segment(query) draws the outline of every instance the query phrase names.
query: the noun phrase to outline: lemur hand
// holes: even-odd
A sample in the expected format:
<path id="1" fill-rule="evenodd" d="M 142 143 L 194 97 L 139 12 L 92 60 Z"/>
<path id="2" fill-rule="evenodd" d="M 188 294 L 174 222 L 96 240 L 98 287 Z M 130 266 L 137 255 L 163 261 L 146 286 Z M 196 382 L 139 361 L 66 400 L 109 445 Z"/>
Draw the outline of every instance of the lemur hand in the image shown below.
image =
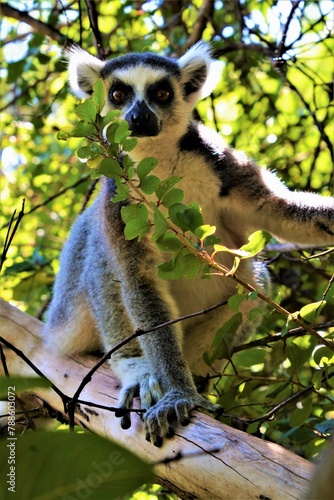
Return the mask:
<path id="1" fill-rule="evenodd" d="M 190 412 L 194 409 L 203 409 L 212 412 L 223 411 L 220 406 L 212 403 L 196 392 L 192 390 L 181 390 L 173 389 L 168 392 L 153 406 L 144 414 L 144 419 L 146 427 L 146 439 L 152 442 L 155 446 L 160 447 L 164 437 L 171 437 L 175 434 L 172 426 L 171 428 L 171 423 L 184 426 L 190 423 Z"/>
<path id="2" fill-rule="evenodd" d="M 115 411 L 115 416 L 121 418 L 121 427 L 124 429 L 128 429 L 131 425 L 131 421 L 130 412 L 125 411 L 133 407 L 133 398 L 139 395 L 141 403 L 141 409 L 147 410 L 162 398 L 162 392 L 158 380 L 153 376 L 148 373 L 141 376 L 140 381 L 134 379 L 133 382 L 122 388 L 119 399 L 119 411 Z"/>

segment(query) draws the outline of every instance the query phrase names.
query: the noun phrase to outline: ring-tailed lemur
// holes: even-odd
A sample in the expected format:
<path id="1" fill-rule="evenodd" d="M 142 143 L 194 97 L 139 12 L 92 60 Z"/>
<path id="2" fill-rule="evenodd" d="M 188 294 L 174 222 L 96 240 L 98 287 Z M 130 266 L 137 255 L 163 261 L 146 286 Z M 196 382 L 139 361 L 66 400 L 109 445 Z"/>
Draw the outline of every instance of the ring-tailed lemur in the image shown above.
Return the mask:
<path id="1" fill-rule="evenodd" d="M 88 97 L 97 79 L 102 78 L 106 92 L 106 110 L 115 108 L 120 110 L 134 136 L 138 137 L 138 144 L 130 154 L 135 163 L 150 155 L 160 160 L 155 172 L 163 180 L 174 174 L 183 178 L 179 185 L 185 194 L 184 203 L 197 202 L 202 208 L 204 221 L 217 226 L 217 235 L 226 247 L 237 248 L 246 243 L 250 232 L 263 229 L 284 240 L 321 245 L 334 244 L 334 200 L 307 193 L 290 192 L 274 174 L 259 168 L 242 153 L 238 153 L 226 146 L 217 133 L 192 120 L 193 108 L 201 96 L 210 93 L 212 59 L 209 46 L 201 42 L 193 47 L 177 61 L 150 53 L 127 55 L 103 62 L 76 47 L 69 52 L 69 79 L 72 90 L 79 97 Z M 94 203 L 77 219 L 61 256 L 60 272 L 57 277 L 44 334 L 49 344 L 69 353 L 91 350 L 101 347 L 107 350 L 137 329 L 145 330 L 174 318 L 204 309 L 236 294 L 234 280 L 224 279 L 163 281 L 157 277 L 156 266 L 163 258 L 148 235 L 139 242 L 126 240 L 123 233 L 124 226 L 120 214 L 122 203 L 110 203 L 115 189 L 113 179 L 102 178 L 101 191 Z M 207 375 L 210 370 L 203 360 L 203 352 L 208 350 L 217 329 L 234 314 L 227 307 L 210 312 L 202 320 L 192 319 L 165 328 L 157 333 L 142 336 L 112 356 L 110 364 L 123 383 L 118 406 L 130 409 L 134 397 L 139 392 L 142 408 L 147 410 L 144 416 L 148 438 L 157 446 L 161 445 L 163 437 L 172 435 L 169 421 L 172 416 L 180 424 L 187 424 L 191 409 L 199 408 L 215 411 L 218 407 L 197 393 L 191 373 Z M 263 280 L 255 263 L 245 259 L 238 268 L 238 275 L 255 287 L 263 287 Z M 228 267 L 232 266 L 232 257 L 222 252 L 218 259 Z M 251 304 L 246 300 L 240 308 L 246 317 Z M 122 428 L 130 427 L 130 417 L 122 417 Z M 239 342 L 247 331 L 245 325 L 236 337 Z"/>

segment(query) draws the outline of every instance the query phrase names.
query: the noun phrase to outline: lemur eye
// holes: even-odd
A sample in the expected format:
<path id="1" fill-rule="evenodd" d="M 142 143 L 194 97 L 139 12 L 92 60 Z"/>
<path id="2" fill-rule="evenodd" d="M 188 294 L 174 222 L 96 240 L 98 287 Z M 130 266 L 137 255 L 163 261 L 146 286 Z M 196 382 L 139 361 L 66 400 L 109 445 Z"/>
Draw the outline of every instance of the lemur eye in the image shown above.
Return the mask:
<path id="1" fill-rule="evenodd" d="M 156 92 L 155 96 L 158 100 L 162 102 L 167 101 L 170 95 L 170 92 L 168 90 L 164 89 L 161 89 Z"/>
<path id="2" fill-rule="evenodd" d="M 122 90 L 114 90 L 112 93 L 112 97 L 115 102 L 120 103 L 125 100 L 126 96 L 126 93 Z"/>

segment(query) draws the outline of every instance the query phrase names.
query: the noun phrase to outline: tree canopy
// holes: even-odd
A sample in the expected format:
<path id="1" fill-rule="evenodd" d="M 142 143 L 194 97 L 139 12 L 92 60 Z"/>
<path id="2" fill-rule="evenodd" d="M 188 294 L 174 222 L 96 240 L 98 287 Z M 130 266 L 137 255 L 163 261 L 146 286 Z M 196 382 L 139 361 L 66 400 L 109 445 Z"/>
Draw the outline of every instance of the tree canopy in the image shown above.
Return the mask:
<path id="1" fill-rule="evenodd" d="M 0 3 L 3 17 L 1 27 L 2 51 L 2 153 L 3 175 L 2 183 L 3 297 L 33 315 L 41 317 L 50 297 L 54 276 L 58 269 L 58 256 L 73 221 L 89 201 L 96 187 L 86 163 L 76 156 L 77 149 L 85 143 L 83 138 L 70 137 L 66 142 L 56 138 L 60 129 L 75 123 L 77 99 L 69 92 L 65 51 L 73 42 L 102 59 L 134 52 L 152 51 L 176 58 L 200 39 L 210 42 L 215 56 L 221 63 L 221 79 L 213 93 L 197 105 L 198 117 L 207 125 L 219 131 L 228 144 L 244 151 L 262 166 L 277 171 L 289 188 L 314 191 L 326 196 L 333 196 L 333 169 L 331 83 L 333 41 L 330 37 L 332 1 L 326 0 L 151 0 L 75 1 L 41 0 L 11 1 Z M 240 425 L 248 432 L 279 443 L 308 458 L 317 457 L 334 429 L 333 352 L 306 331 L 268 306 L 251 313 L 263 316 L 263 322 L 249 344 L 235 347 L 227 356 L 230 362 L 224 374 L 214 382 L 219 401 L 230 416 L 223 420 L 232 425 Z M 320 336 L 332 339 L 334 331 L 333 310 L 334 249 L 296 248 L 292 245 L 272 241 L 261 256 L 268 264 L 275 285 L 271 298 L 293 314 L 304 309 L 304 318 L 310 321 Z"/>

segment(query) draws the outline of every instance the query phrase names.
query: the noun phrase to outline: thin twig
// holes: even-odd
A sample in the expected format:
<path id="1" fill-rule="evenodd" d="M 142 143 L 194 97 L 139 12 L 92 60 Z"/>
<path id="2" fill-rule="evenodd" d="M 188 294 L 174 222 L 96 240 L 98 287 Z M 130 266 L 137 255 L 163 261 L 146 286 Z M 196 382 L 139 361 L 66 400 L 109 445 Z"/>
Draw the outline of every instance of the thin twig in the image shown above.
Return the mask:
<path id="1" fill-rule="evenodd" d="M 314 384 L 312 384 L 299 391 L 277 405 L 271 410 L 265 414 L 260 417 L 255 418 L 251 419 L 246 419 L 233 415 L 227 414 L 223 414 L 224 417 L 229 417 L 235 419 L 244 423 L 249 424 L 257 422 L 262 422 L 268 420 L 273 420 L 276 413 L 284 407 L 303 396 L 308 393 L 314 390 Z M 334 376 L 334 371 L 324 376 L 321 380 L 321 384 L 325 382 Z"/>
<path id="2" fill-rule="evenodd" d="M 291 10 L 289 14 L 286 22 L 284 26 L 282 35 L 280 43 L 278 45 L 277 53 L 278 57 L 282 57 L 286 50 L 285 45 L 285 41 L 289 27 L 295 11 L 298 7 L 301 0 L 296 0 L 292 5 Z"/>
<path id="3" fill-rule="evenodd" d="M 94 0 L 85 0 L 89 20 L 94 36 L 96 44 L 98 55 L 101 60 L 105 60 L 105 52 L 103 46 L 102 36 L 100 30 L 98 26 L 98 14 L 96 4 Z"/>
<path id="4" fill-rule="evenodd" d="M 49 383 L 52 388 L 61 398 L 63 402 L 65 409 L 66 407 L 66 403 L 71 399 L 67 395 L 63 393 L 60 389 L 51 382 L 48 378 L 22 351 L 17 348 L 11 343 L 7 341 L 7 340 L 0 336 L 0 340 L 4 345 L 10 349 L 28 364 L 29 367 L 38 375 Z"/>
<path id="5" fill-rule="evenodd" d="M 16 208 L 14 211 L 10 221 L 8 225 L 8 229 L 5 240 L 3 250 L 0 261 L 0 272 L 6 259 L 7 253 L 9 249 L 15 234 L 23 217 L 25 214 L 24 213 L 25 199 L 23 199 L 21 209 L 17 217 L 18 218 L 15 218 Z M 11 230 L 14 220 L 16 220 L 14 227 L 12 231 Z"/>
<path id="6" fill-rule="evenodd" d="M 303 327 L 298 327 L 288 331 L 283 337 L 281 333 L 279 333 L 272 335 L 267 335 L 266 337 L 243 344 L 236 346 L 232 347 L 231 352 L 231 356 L 237 352 L 243 351 L 255 347 L 267 347 L 269 344 L 277 342 L 285 339 L 302 335 L 305 335 L 306 331 Z M 317 330 L 320 330 L 329 328 L 334 327 L 334 320 L 329 322 L 322 323 L 314 326 Z"/>

